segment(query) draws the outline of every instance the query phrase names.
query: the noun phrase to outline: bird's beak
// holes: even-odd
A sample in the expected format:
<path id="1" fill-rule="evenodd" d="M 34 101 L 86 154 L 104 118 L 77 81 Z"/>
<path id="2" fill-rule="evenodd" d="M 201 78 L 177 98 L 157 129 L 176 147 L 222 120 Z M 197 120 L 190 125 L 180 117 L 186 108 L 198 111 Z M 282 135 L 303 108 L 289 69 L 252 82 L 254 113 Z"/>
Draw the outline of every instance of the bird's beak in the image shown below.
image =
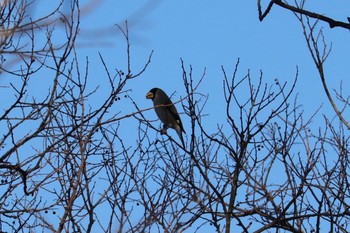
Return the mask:
<path id="1" fill-rule="evenodd" d="M 152 92 L 148 92 L 146 95 L 146 99 L 153 99 L 154 98 L 154 94 Z"/>

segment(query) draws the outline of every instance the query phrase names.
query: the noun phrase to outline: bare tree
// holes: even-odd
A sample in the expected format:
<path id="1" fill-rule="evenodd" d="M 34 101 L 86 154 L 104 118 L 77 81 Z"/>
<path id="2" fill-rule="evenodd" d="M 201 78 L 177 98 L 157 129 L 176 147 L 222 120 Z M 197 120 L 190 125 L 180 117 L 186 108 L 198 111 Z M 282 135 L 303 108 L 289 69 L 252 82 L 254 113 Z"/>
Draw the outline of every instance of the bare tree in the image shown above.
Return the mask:
<path id="1" fill-rule="evenodd" d="M 192 124 L 186 147 L 182 147 L 171 138 L 167 137 L 154 145 L 155 150 L 148 149 L 150 153 L 161 159 L 155 180 L 159 180 L 156 191 L 147 194 L 152 200 L 142 198 L 141 205 L 148 214 L 144 217 L 153 225 L 161 227 L 157 232 L 182 232 L 188 229 L 192 232 L 211 229 L 220 232 L 260 232 L 273 231 L 296 232 L 318 232 L 322 231 L 347 232 L 349 216 L 346 203 L 349 196 L 347 171 L 348 167 L 348 140 L 343 123 L 338 121 L 339 128 L 335 129 L 332 122 L 325 117 L 325 126 L 317 130 L 312 130 L 312 119 L 318 112 L 306 120 L 297 100 L 297 95 L 293 94 L 296 82 L 299 74 L 297 69 L 293 84 L 281 83 L 276 79 L 274 84 L 263 83 L 263 72 L 258 80 L 254 82 L 249 71 L 244 75 L 239 74 L 239 61 L 234 70 L 230 76 L 223 67 L 223 80 L 224 100 L 226 107 L 226 123 L 218 126 L 215 132 L 207 132 L 205 120 L 205 105 L 207 96 L 197 92 L 194 87 L 195 81 L 192 76 L 192 67 L 188 73 L 183 64 L 183 75 L 187 96 L 183 104 L 186 113 Z M 248 89 L 250 93 L 248 97 L 242 98 L 242 93 Z M 162 204 L 156 213 L 152 207 Z M 144 118 L 145 125 L 149 126 L 149 122 Z M 168 187 L 165 191 L 164 184 Z"/>
<path id="2" fill-rule="evenodd" d="M 117 28 L 125 38 L 127 51 L 125 73 L 120 68 L 112 73 L 100 54 L 100 60 L 105 69 L 105 81 L 110 89 L 89 85 L 89 59 L 82 61 L 78 59 L 76 41 L 79 29 L 80 15 L 79 1 L 62 1 L 47 15 L 34 19 L 30 17 L 31 4 L 26 1 L 4 1 L 1 6 L 1 63 L 2 78 L 11 79 L 8 86 L 1 87 L 2 96 L 10 96 L 9 101 L 2 104 L 2 111 L 0 119 L 2 131 L 0 142 L 1 147 L 0 168 L 2 178 L 0 230 L 16 232 L 27 230 L 34 232 L 38 231 L 67 232 L 92 232 L 96 228 L 111 232 L 116 214 L 121 220 L 127 214 L 124 200 L 119 197 L 127 198 L 127 193 L 136 188 L 134 184 L 126 185 L 120 182 L 130 178 L 127 172 L 133 162 L 127 154 L 122 160 L 122 156 L 130 149 L 125 147 L 118 131 L 119 121 L 135 114 L 125 114 L 119 113 L 111 114 L 111 108 L 117 106 L 122 96 L 127 95 L 125 88 L 128 81 L 137 77 L 144 72 L 151 59 L 152 53 L 146 58 L 144 68 L 139 71 L 133 70 L 130 58 L 130 44 L 127 26 Z M 113 205 L 105 215 L 101 216 L 96 214 L 108 205 Z M 97 104 L 90 103 L 94 96 L 103 97 Z M 119 224 L 127 224 L 123 219 Z M 146 138 L 141 138 L 140 144 Z M 124 188 L 119 190 L 119 184 Z M 50 217 L 49 213 L 53 214 L 54 218 Z"/>
<path id="3" fill-rule="evenodd" d="M 270 1 L 264 12 L 262 9 L 261 0 L 257 0 L 259 17 L 261 21 L 267 16 L 274 5 L 281 7 L 290 11 L 296 16 L 303 30 L 303 34 L 310 54 L 319 74 L 319 77 L 328 100 L 337 115 L 346 127 L 350 130 L 350 125 L 348 121 L 344 116 L 344 112 L 349 104 L 349 95 L 344 96 L 342 85 L 339 91 L 336 92 L 336 97 L 332 96 L 330 89 L 327 83 L 325 64 L 328 57 L 331 51 L 331 46 L 329 46 L 325 37 L 323 27 L 318 25 L 322 23 L 328 23 L 330 28 L 334 28 L 337 27 L 345 29 L 350 29 L 350 17 L 347 17 L 347 22 L 340 21 L 326 16 L 324 14 L 312 12 L 304 7 L 307 0 L 293 1 L 288 1 L 274 0 Z"/>
<path id="4" fill-rule="evenodd" d="M 297 100 L 296 82 L 301 79 L 298 68 L 289 83 L 276 80 L 272 83 L 266 82 L 262 70 L 259 77 L 254 77 L 249 70 L 242 72 L 238 62 L 232 67 L 222 67 L 222 112 L 208 112 L 206 104 L 209 97 L 199 89 L 207 71 L 199 77 L 193 77 L 192 68 L 181 61 L 184 96 L 172 102 L 184 108 L 183 118 L 191 122 L 187 131 L 185 147 L 169 135 L 152 134 L 159 131 L 157 124 L 145 117 L 144 112 L 153 108 L 141 109 L 130 92 L 130 80 L 140 78 L 151 62 L 152 52 L 145 58 L 143 68 L 135 69 L 132 62 L 129 29 L 127 23 L 115 27 L 124 38 L 126 50 L 125 59 L 126 67 L 110 67 L 101 53 L 98 59 L 105 72 L 98 85 L 92 83 L 90 59 L 80 60 L 76 44 L 81 21 L 79 0 L 61 2 L 45 15 L 34 18 L 29 17 L 32 3 L 25 1 L 4 1 L 1 6 L 1 78 L 11 80 L 0 88 L 1 96 L 8 96 L 8 101 L 1 103 L 0 126 L 2 133 L 0 137 L 0 232 L 201 232 L 206 231 L 229 232 L 347 232 L 349 220 L 348 202 L 350 193 L 348 174 L 349 169 L 348 150 L 349 138 L 343 112 L 348 107 L 348 99 L 341 91 L 336 96 L 343 105 L 335 119 L 324 117 L 324 124 L 318 126 L 311 120 L 322 112 L 318 111 L 307 118 Z M 295 12 L 303 27 L 309 50 L 322 78 L 323 65 L 330 51 L 324 42 L 322 31 L 316 31 L 315 23 L 310 21 L 311 14 L 297 4 Z M 137 125 L 137 138 L 132 146 L 120 129 L 129 120 Z M 225 122 L 217 122 L 217 128 L 207 128 L 208 115 L 215 117 L 217 113 L 225 116 Z M 272 1 L 264 14 L 258 1 L 261 20 L 267 15 L 274 4 L 284 6 L 286 2 Z M 127 112 L 117 110 L 126 102 L 130 107 Z M 327 22 L 327 18 L 318 18 Z"/>

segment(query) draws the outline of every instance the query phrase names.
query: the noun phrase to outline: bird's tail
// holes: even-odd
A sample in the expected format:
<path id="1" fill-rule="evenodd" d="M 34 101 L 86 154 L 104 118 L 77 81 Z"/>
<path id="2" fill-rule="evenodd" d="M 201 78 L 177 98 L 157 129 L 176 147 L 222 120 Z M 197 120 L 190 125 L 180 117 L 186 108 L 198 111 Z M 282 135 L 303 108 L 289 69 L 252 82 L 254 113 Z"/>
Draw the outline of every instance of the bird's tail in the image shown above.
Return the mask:
<path id="1" fill-rule="evenodd" d="M 175 128 L 176 131 L 182 143 L 183 147 L 185 147 L 185 145 L 182 133 L 182 130 L 179 126 Z"/>

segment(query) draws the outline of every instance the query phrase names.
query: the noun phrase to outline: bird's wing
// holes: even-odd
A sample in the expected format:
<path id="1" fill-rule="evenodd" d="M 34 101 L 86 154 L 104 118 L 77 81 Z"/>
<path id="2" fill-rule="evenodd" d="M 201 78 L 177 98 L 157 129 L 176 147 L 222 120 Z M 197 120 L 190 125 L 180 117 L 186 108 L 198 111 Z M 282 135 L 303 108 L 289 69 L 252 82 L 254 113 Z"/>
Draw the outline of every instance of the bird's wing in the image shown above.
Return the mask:
<path id="1" fill-rule="evenodd" d="M 183 127 L 182 122 L 179 115 L 177 110 L 175 106 L 168 96 L 166 94 L 164 100 L 164 105 L 166 105 L 165 108 L 166 108 L 169 113 L 170 111 L 171 116 L 176 120 L 180 127 L 183 132 L 186 133 Z"/>
<path id="2" fill-rule="evenodd" d="M 167 95 L 164 101 L 165 108 L 168 110 L 174 119 L 179 120 L 181 121 L 179 115 L 175 106 L 168 96 Z"/>
<path id="3" fill-rule="evenodd" d="M 170 103 L 173 105 L 167 106 L 167 107 L 169 111 L 174 118 L 178 123 L 181 129 L 184 133 L 186 133 L 183 127 L 182 122 L 178 113 L 174 104 Z"/>
<path id="4" fill-rule="evenodd" d="M 179 114 L 178 113 L 176 108 L 173 104 L 168 106 L 167 107 L 167 108 L 171 114 L 174 118 L 174 119 L 179 120 L 180 120 Z"/>

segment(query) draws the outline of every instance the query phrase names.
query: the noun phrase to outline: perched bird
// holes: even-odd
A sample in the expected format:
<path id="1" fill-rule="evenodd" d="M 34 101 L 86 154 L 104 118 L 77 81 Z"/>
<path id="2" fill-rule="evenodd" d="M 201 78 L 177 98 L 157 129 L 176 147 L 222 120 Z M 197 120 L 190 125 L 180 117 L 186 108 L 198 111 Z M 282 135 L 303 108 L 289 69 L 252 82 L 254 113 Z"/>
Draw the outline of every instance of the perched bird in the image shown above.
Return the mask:
<path id="1" fill-rule="evenodd" d="M 159 88 L 153 88 L 146 94 L 146 98 L 152 100 L 155 107 L 156 114 L 163 123 L 163 128 L 161 131 L 162 134 L 166 134 L 167 128 L 171 128 L 175 129 L 180 138 L 181 141 L 184 147 L 184 142 L 182 134 L 183 131 L 185 133 L 181 120 L 176 108 L 170 99 L 164 91 Z"/>

